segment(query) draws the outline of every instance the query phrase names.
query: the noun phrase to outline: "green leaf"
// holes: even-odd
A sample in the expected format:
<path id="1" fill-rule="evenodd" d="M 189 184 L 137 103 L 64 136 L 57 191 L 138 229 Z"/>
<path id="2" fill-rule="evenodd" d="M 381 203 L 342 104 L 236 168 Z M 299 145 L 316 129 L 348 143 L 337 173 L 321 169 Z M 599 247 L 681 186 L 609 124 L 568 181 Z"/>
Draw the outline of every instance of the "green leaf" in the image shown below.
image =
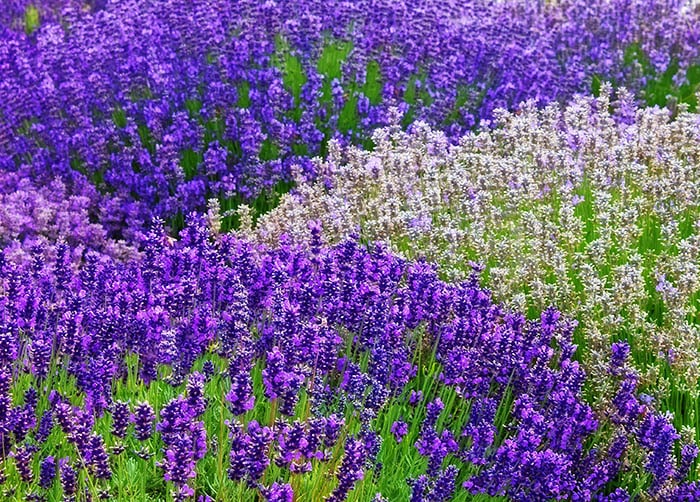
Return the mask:
<path id="1" fill-rule="evenodd" d="M 25 27 L 25 31 L 27 34 L 31 34 L 39 27 L 40 21 L 40 15 L 38 10 L 34 5 L 30 5 L 26 8 L 24 19 Z"/>

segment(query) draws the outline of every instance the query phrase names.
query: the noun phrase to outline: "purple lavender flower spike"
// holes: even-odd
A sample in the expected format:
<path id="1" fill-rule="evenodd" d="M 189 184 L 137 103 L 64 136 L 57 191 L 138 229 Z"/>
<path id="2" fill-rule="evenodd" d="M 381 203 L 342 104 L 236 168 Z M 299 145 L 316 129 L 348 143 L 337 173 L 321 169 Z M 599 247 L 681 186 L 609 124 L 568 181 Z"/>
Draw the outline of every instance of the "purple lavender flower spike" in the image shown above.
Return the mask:
<path id="1" fill-rule="evenodd" d="M 294 493 L 290 484 L 274 482 L 269 488 L 260 489 L 267 502 L 292 502 L 294 497 Z"/>
<path id="2" fill-rule="evenodd" d="M 394 436 L 398 444 L 401 442 L 408 432 L 408 424 L 405 422 L 399 420 L 394 422 L 391 426 L 391 432 Z"/>
<path id="3" fill-rule="evenodd" d="M 127 429 L 129 422 L 130 412 L 128 403 L 117 401 L 112 404 L 112 434 L 120 438 L 124 438 L 126 435 Z"/>
<path id="4" fill-rule="evenodd" d="M 150 404 L 146 402 L 143 402 L 136 405 L 134 409 L 134 413 L 131 419 L 134 424 L 134 432 L 137 439 L 144 441 L 150 438 L 153 432 L 153 423 L 155 419 L 155 414 Z"/>
<path id="5" fill-rule="evenodd" d="M 68 457 L 59 459 L 59 468 L 61 485 L 63 489 L 64 497 L 71 498 L 76 494 L 77 488 L 77 482 L 78 480 L 76 472 L 70 463 L 70 459 Z"/>
<path id="6" fill-rule="evenodd" d="M 337 473 L 338 485 L 326 500 L 328 502 L 341 502 L 345 500 L 349 492 L 357 481 L 362 479 L 364 475 L 364 471 L 363 467 L 366 459 L 366 456 L 362 442 L 353 437 L 349 437 L 346 442 L 345 447 L 345 454 Z"/>
<path id="7" fill-rule="evenodd" d="M 42 488 L 46 489 L 50 487 L 53 483 L 56 476 L 57 468 L 56 462 L 54 456 L 47 456 L 42 462 L 40 468 L 40 479 L 39 483 Z"/>

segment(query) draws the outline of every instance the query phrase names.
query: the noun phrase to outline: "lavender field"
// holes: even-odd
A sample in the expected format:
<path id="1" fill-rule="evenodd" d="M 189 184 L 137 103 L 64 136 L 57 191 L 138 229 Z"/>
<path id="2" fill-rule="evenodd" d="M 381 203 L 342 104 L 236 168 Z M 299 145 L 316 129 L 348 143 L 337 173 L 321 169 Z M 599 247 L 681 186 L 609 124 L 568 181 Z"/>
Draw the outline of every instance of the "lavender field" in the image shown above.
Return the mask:
<path id="1" fill-rule="evenodd" d="M 459 501 L 700 502 L 700 3 L 691 0 L 83 0 L 4 0 L 0 8 L 0 501 L 438 502 Z"/>

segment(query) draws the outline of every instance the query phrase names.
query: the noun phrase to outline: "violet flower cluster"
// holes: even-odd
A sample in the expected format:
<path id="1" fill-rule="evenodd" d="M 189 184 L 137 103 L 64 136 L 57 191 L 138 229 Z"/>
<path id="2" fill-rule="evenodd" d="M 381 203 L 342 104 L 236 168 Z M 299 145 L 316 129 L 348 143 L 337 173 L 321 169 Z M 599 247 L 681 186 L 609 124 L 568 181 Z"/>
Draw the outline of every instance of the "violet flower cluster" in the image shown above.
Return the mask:
<path id="1" fill-rule="evenodd" d="M 700 8 L 695 0 L 428 1 L 348 0 L 7 0 L 0 13 L 0 497 L 5 500 L 212 500 L 440 501 L 495 497 L 518 501 L 700 501 L 696 413 L 697 345 L 700 226 L 697 222 L 699 115 L 690 111 L 700 79 Z"/>
<path id="2" fill-rule="evenodd" d="M 637 392 L 635 376 L 627 361 L 629 349 L 614 345 L 609 370 L 620 382 L 613 415 L 597 415 L 582 398 L 586 375 L 574 358 L 573 323 L 551 308 L 534 321 L 493 302 L 489 292 L 479 287 L 476 273 L 464 283 L 442 282 L 432 264 L 403 261 L 380 246 L 366 247 L 352 240 L 334 246 L 259 248 L 230 235 L 212 235 L 203 218 L 193 216 L 177 242 L 171 242 L 161 224 L 151 231 L 141 260 L 94 259 L 94 253 L 79 261 L 56 260 L 36 249 L 26 262 L 3 259 L 0 269 L 2 328 L 0 339 L 0 421 L 5 464 L 13 462 L 23 484 L 12 488 L 26 494 L 52 486 L 52 473 L 58 473 L 65 497 L 75 496 L 80 471 L 105 491 L 123 455 L 149 463 L 160 471 L 177 501 L 196 496 L 217 496 L 198 480 L 197 471 L 209 456 L 223 458 L 226 482 L 257 491 L 269 500 L 289 500 L 299 488 L 294 480 L 322 469 L 337 480 L 314 493 L 331 501 L 345 500 L 357 484 L 382 478 L 384 457 L 394 448 L 407 448 L 408 454 L 425 459 L 424 470 L 406 480 L 415 500 L 448 500 L 458 491 L 506 496 L 518 500 L 603 500 L 612 490 L 623 501 L 623 479 L 647 474 L 647 492 L 680 500 L 699 488 L 686 480 L 698 449 L 692 443 L 680 447 L 680 436 L 669 419 L 656 413 Z M 114 395 L 134 354 L 138 358 L 132 375 L 143 386 L 162 384 L 162 370 L 169 369 L 169 384 L 183 391 L 161 405 L 122 401 Z M 52 361 L 61 361 L 83 403 L 77 405 L 51 387 Z M 66 438 L 72 455 L 36 449 L 52 432 Z M 11 397 L 12 384 L 23 377 L 35 382 L 19 404 Z M 231 389 L 216 399 L 205 391 L 208 378 Z M 218 404 L 220 424 L 207 431 L 205 416 Z M 403 419 L 397 423 L 385 414 L 394 406 L 404 406 Z M 428 387 L 420 384 L 426 369 L 438 367 L 435 379 Z M 267 424 L 257 419 L 259 404 L 272 411 Z M 109 416 L 108 436 L 95 432 L 103 416 Z M 624 459 L 643 453 L 647 461 L 635 464 Z M 213 436 L 226 421 L 228 433 L 218 439 Z M 209 361 L 200 373 L 193 368 L 204 356 Z M 398 441 L 379 433 L 391 428 Z M 40 471 L 32 468 L 41 450 Z"/>
<path id="3" fill-rule="evenodd" d="M 459 145 L 451 145 L 443 132 L 416 121 L 407 132 L 397 125 L 375 131 L 376 147 L 372 151 L 330 143 L 329 155 L 318 163 L 320 178 L 316 183 L 301 183 L 272 210 L 238 232 L 259 241 L 274 244 L 282 234 L 310 246 L 312 238 L 331 244 L 358 233 L 363 241 L 384 242 L 406 258 L 424 257 L 438 264 L 443 275 L 454 278 L 470 274 L 470 259 L 485 264 L 484 283 L 497 299 L 521 311 L 539 311 L 552 304 L 577 321 L 586 371 L 595 373 L 599 390 L 607 386 L 607 374 L 601 371 L 600 360 L 621 333 L 634 334 L 637 366 L 644 384 L 657 399 L 663 399 L 670 384 L 697 398 L 700 373 L 697 357 L 700 340 L 700 319 L 697 300 L 700 287 L 700 233 L 698 205 L 700 190 L 700 114 L 683 110 L 635 107 L 628 91 L 602 86 L 600 97 L 577 97 L 565 106 L 553 105 L 540 109 L 530 102 L 515 113 L 500 111 L 498 123 L 462 137 Z M 311 236 L 309 223 L 322 221 L 322 235 Z"/>

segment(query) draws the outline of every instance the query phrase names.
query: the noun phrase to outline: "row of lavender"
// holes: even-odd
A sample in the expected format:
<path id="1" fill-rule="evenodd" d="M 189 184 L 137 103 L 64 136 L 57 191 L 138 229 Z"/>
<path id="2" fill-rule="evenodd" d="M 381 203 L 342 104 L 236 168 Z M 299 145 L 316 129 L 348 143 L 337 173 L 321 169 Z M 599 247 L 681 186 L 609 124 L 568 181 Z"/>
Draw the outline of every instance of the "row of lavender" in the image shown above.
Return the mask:
<path id="1" fill-rule="evenodd" d="M 14 0 L 5 12 L 0 33 L 0 65 L 4 77 L 0 86 L 0 166 L 44 183 L 60 176 L 72 194 L 91 198 L 91 212 L 112 235 L 140 239 L 152 216 L 166 218 L 177 230 L 189 210 L 203 210 L 206 198 L 217 197 L 226 209 L 264 194 L 257 203 L 262 209 L 274 203 L 274 191 L 287 188 L 295 168 L 311 179 L 317 174 L 309 158 L 324 153 L 330 137 L 367 145 L 372 130 L 391 121 L 389 110 L 395 105 L 406 110 L 406 120 L 425 120 L 457 137 L 482 120 L 490 120 L 496 107 L 512 108 L 528 98 L 543 103 L 566 100 L 577 93 L 590 93 L 601 80 L 629 87 L 641 99 L 665 101 L 667 92 L 676 92 L 678 100 L 693 102 L 692 86 L 699 84 L 700 27 L 695 3 L 682 0 L 642 0 L 533 2 L 476 0 L 467 2 L 307 1 L 156 0 L 43 1 Z"/>
<path id="2" fill-rule="evenodd" d="M 456 492 L 505 496 L 517 500 L 626 500 L 639 489 L 664 500 L 693 500 L 700 495 L 700 486 L 685 481 L 698 450 L 691 435 L 683 440 L 666 417 L 657 414 L 636 391 L 637 379 L 628 363 L 629 345 L 612 345 L 606 369 L 617 384 L 604 413 L 596 415 L 581 397 L 586 375 L 574 358 L 573 325 L 552 308 L 532 322 L 495 304 L 474 278 L 452 285 L 439 280 L 433 266 L 400 260 L 381 247 L 368 249 L 352 241 L 331 248 L 314 243 L 308 251 L 284 245 L 275 250 L 256 247 L 230 236 L 213 236 L 202 219 L 194 219 L 174 245 L 160 227 L 151 232 L 143 261 L 123 263 L 91 253 L 77 268 L 69 261 L 66 246 L 59 244 L 56 261 L 47 261 L 44 249 L 35 246 L 28 261 L 5 258 L 0 269 L 3 286 L 0 391 L 5 497 L 34 498 L 145 497 L 164 498 L 166 488 L 152 476 L 163 476 L 179 501 L 195 494 L 205 500 L 253 500 L 255 489 L 268 500 L 291 500 L 296 487 L 297 500 L 344 500 L 351 489 L 375 500 L 450 500 Z"/>
<path id="3" fill-rule="evenodd" d="M 361 500 L 697 500 L 697 387 L 698 217 L 700 119 L 688 110 L 697 80 L 699 14 L 692 2 L 427 2 L 302 2 L 18 0 L 0 15 L 0 307 L 0 481 L 7 500 Z M 659 88 L 675 92 L 679 103 L 669 111 L 636 109 L 638 102 L 657 100 Z M 539 111 L 538 106 L 592 91 L 602 95 Z M 280 189 L 297 188 L 258 222 L 258 212 L 276 204 Z M 614 99 L 603 79 L 626 85 Z M 238 234 L 221 233 L 234 221 Z M 513 115 L 494 109 L 520 107 Z"/>
<path id="4" fill-rule="evenodd" d="M 553 104 L 541 110 L 527 102 L 517 113 L 501 112 L 496 125 L 462 137 L 456 146 L 440 131 L 418 121 L 406 132 L 397 125 L 376 131 L 373 151 L 331 143 L 329 156 L 316 162 L 321 179 L 315 183 L 300 183 L 295 193 L 286 195 L 276 209 L 260 217 L 254 227 L 245 205 L 238 209 L 243 223 L 238 233 L 272 246 L 285 237 L 301 244 L 309 243 L 309 222 L 321 222 L 324 243 L 337 243 L 356 233 L 365 241 L 387 243 L 395 253 L 412 258 L 424 257 L 436 263 L 447 278 L 465 278 L 471 259 L 485 264 L 483 280 L 497 299 L 518 310 L 535 313 L 553 304 L 580 322 L 578 330 L 590 370 L 597 372 L 599 386 L 606 377 L 595 363 L 615 340 L 628 339 L 633 345 L 637 365 L 656 398 L 664 401 L 674 386 L 696 398 L 700 374 L 697 362 L 700 345 L 700 170 L 700 115 L 683 111 L 674 115 L 667 109 L 635 107 L 628 92 L 605 87 L 598 98 L 580 97 L 563 107 Z"/>

